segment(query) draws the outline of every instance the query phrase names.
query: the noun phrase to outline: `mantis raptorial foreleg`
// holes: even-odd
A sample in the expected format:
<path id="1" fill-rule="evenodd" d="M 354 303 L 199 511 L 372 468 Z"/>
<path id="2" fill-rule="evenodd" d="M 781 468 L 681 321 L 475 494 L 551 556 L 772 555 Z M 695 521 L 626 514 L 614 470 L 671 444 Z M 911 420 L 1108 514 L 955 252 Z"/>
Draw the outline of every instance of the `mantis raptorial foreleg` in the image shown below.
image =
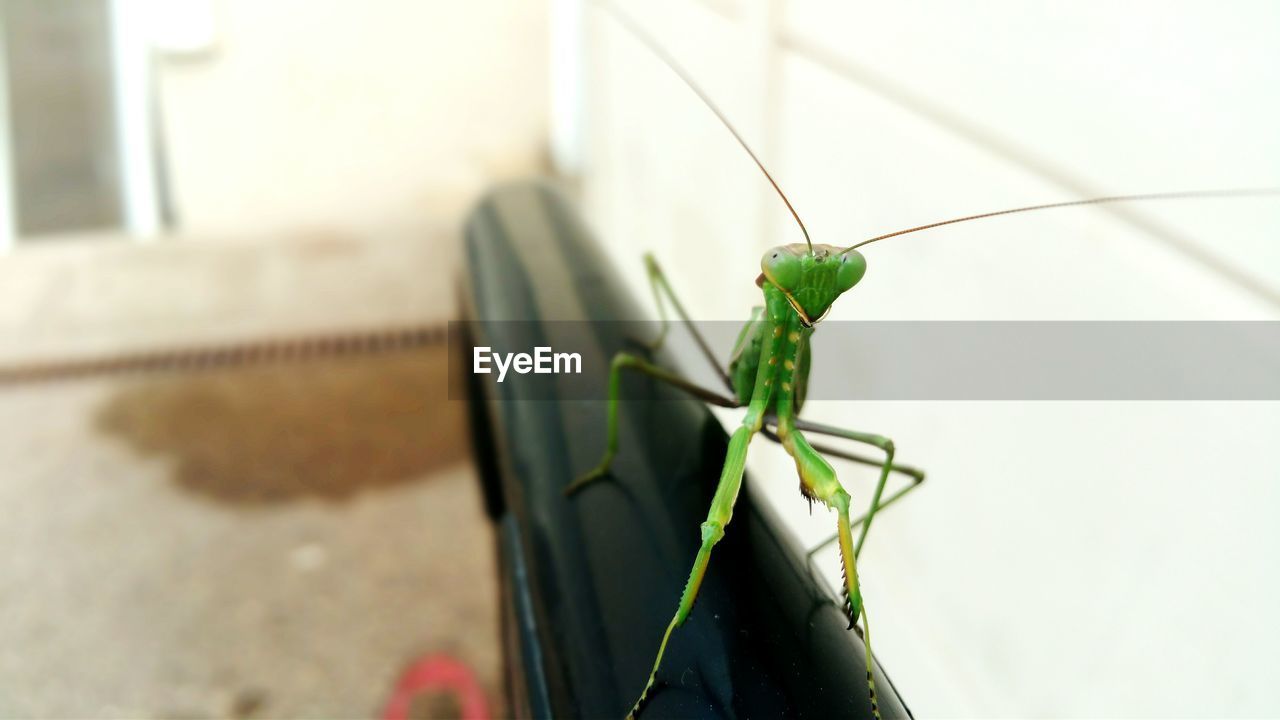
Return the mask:
<path id="1" fill-rule="evenodd" d="M 883 466 L 884 460 L 855 453 L 822 443 L 811 443 L 812 447 L 822 455 L 836 457 L 856 463 L 879 468 Z M 890 472 L 904 475 L 910 478 L 911 485 L 896 493 L 880 503 L 880 511 L 884 510 L 894 499 L 923 482 L 926 476 L 925 471 L 910 465 L 895 462 L 891 465 Z M 776 442 L 781 442 L 776 433 L 776 418 L 766 418 L 765 426 L 762 430 L 763 435 Z M 795 423 L 797 429 L 822 434 L 821 430 L 813 428 L 806 421 L 796 418 Z M 852 524 L 857 527 L 862 519 L 861 517 Z"/>
<path id="2" fill-rule="evenodd" d="M 881 471 L 867 511 L 854 525 L 862 525 L 854 547 L 855 556 L 859 555 L 875 515 L 887 505 L 898 499 L 923 482 L 925 475 L 923 471 L 907 466 L 895 466 L 893 462 L 895 450 L 893 440 L 879 435 L 850 430 L 794 418 L 791 423 L 797 429 L 850 440 L 871 445 L 884 451 L 885 458 L 878 462 L 864 457 L 826 447 L 821 448 L 823 453 L 861 463 L 880 467 Z M 886 501 L 881 500 L 890 473 L 895 471 L 908 475 L 914 481 L 908 487 L 896 493 Z M 814 553 L 837 538 L 832 538 L 819 546 Z"/>
<path id="3" fill-rule="evenodd" d="M 616 353 L 611 364 L 607 413 L 607 437 L 605 454 L 598 466 L 574 481 L 564 489 L 565 494 L 570 495 L 607 474 L 618 448 L 618 415 L 621 386 L 621 375 L 624 370 L 636 371 L 666 383 L 706 402 L 720 406 L 732 408 L 741 406 L 737 400 L 704 388 L 676 373 L 629 353 Z"/>
<path id="4" fill-rule="evenodd" d="M 779 418 L 777 434 L 782 445 L 795 462 L 801 483 L 801 489 L 805 496 L 837 510 L 838 516 L 837 535 L 841 548 L 843 570 L 845 575 L 847 599 L 849 604 L 851 627 L 861 607 L 861 597 L 858 583 L 849 512 L 850 497 L 840 484 L 830 463 L 809 445 L 808 441 L 795 427 L 790 418 Z"/>
<path id="5" fill-rule="evenodd" d="M 890 468 L 890 472 L 908 476 L 909 484 L 895 492 L 879 503 L 876 513 L 882 512 L 895 503 L 924 482 L 926 474 L 923 470 L 905 464 L 893 463 Z M 827 444 L 813 443 L 812 448 L 823 456 L 836 457 L 856 463 L 880 468 L 885 461 L 854 453 Z M 776 418 L 768 418 L 762 434 L 772 440 L 781 444 L 781 440 L 776 433 Z M 833 535 L 809 551 L 807 555 L 810 564 L 815 555 L 839 539 L 837 535 Z M 822 434 L 822 430 L 811 425 L 806 421 L 797 418 L 795 422 L 797 428 Z M 867 511 L 851 522 L 851 528 L 857 528 L 864 523 L 871 512 Z"/>
<path id="6" fill-rule="evenodd" d="M 812 447 L 797 428 L 797 421 L 787 413 L 778 418 L 777 435 L 784 448 L 795 461 L 802 489 L 807 496 L 837 510 L 837 536 L 840 548 L 846 603 L 845 607 L 849 622 L 849 628 L 853 628 L 859 615 L 863 618 L 864 638 L 868 684 L 873 715 L 880 717 L 875 692 L 869 636 L 869 625 L 862 599 L 856 564 L 856 551 L 853 541 L 849 510 L 850 497 L 840 484 L 830 463 Z M 888 453 L 892 454 L 892 443 L 887 443 Z"/>

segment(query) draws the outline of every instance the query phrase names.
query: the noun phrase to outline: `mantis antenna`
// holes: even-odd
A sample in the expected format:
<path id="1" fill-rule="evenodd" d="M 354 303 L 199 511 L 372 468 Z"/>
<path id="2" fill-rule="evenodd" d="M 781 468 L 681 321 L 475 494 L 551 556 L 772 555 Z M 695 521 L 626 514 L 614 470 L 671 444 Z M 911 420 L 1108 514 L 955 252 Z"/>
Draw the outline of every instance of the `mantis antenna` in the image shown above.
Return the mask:
<path id="1" fill-rule="evenodd" d="M 1018 213 L 1074 206 L 1121 202 L 1194 198 L 1229 198 L 1280 195 L 1280 188 L 1256 188 L 1254 189 L 1242 189 L 1176 192 L 1115 196 L 1111 196 L 1022 207 L 978 214 L 931 223 L 870 238 L 850 246 L 841 251 L 841 256 L 855 249 L 881 240 L 958 223 Z"/>
<path id="2" fill-rule="evenodd" d="M 756 154 L 730 122 L 725 115 L 674 58 L 653 38 L 642 29 L 629 17 L 608 1 L 599 3 L 622 25 L 634 36 L 645 45 L 675 73 L 701 100 L 715 115 L 728 130 L 756 164 L 782 200 L 801 229 L 810 253 L 812 253 L 813 246 L 806 227 L 790 201 Z"/>

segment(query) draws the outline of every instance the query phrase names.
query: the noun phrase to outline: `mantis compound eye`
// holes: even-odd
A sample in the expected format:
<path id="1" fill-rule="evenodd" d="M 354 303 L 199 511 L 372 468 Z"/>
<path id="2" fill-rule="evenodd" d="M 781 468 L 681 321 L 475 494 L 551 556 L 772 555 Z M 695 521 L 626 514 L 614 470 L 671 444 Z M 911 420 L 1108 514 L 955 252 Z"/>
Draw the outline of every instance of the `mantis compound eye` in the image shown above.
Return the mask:
<path id="1" fill-rule="evenodd" d="M 770 250 L 762 257 L 761 268 L 766 278 L 772 283 L 785 290 L 792 290 L 799 283 L 802 274 L 801 259 L 792 249 L 781 246 Z"/>
<path id="2" fill-rule="evenodd" d="M 864 256 L 855 250 L 846 252 L 840 256 L 840 266 L 837 271 L 836 278 L 836 285 L 840 292 L 847 291 L 859 282 L 866 273 L 866 262 Z"/>

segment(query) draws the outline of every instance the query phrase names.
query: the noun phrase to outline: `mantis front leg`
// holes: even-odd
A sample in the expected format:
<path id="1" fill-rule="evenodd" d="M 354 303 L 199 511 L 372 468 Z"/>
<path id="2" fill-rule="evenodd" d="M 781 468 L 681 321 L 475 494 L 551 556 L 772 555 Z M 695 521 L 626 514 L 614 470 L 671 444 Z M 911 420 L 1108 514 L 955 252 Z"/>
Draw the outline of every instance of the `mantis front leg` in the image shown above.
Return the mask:
<path id="1" fill-rule="evenodd" d="M 893 461 L 893 441 L 881 436 L 853 431 L 795 418 L 793 422 L 794 427 L 806 431 L 868 443 L 886 450 L 886 457 L 879 460 L 825 445 L 814 445 L 813 449 L 820 453 L 862 464 L 881 468 L 881 474 L 869 510 L 852 522 L 852 527 L 863 526 L 855 547 L 855 556 L 859 555 L 872 519 L 877 514 L 895 503 L 924 482 L 926 474 L 923 470 Z M 894 493 L 882 502 L 881 498 L 889 473 L 898 473 L 908 477 L 910 484 Z M 810 558 L 839 538 L 832 536 L 809 552 Z M 767 426 L 763 433 L 774 441 L 782 442 L 776 432 Z"/>
<path id="2" fill-rule="evenodd" d="M 796 427 L 794 418 L 788 413 L 778 417 L 777 435 L 784 448 L 794 458 L 801 481 L 802 490 L 807 497 L 817 500 L 837 511 L 837 538 L 840 548 L 845 598 L 845 608 L 851 630 L 860 614 L 862 618 L 868 686 L 872 712 L 875 717 L 880 718 L 872 669 L 872 655 L 869 634 L 869 625 L 861 593 L 857 569 L 857 552 L 853 540 L 849 512 L 850 497 L 840 484 L 831 465 L 809 445 L 807 440 Z"/>
<path id="3" fill-rule="evenodd" d="M 893 441 L 885 436 L 845 429 L 795 418 L 793 422 L 794 426 L 807 431 L 851 440 L 871 445 L 884 451 L 886 457 L 880 463 L 858 455 L 823 447 L 823 452 L 857 462 L 882 467 L 868 510 L 853 525 L 862 525 L 854 548 L 855 556 L 860 554 L 873 520 L 878 513 L 900 499 L 924 482 L 925 476 L 923 471 L 907 466 L 894 464 L 895 447 Z M 890 472 L 899 472 L 911 478 L 911 484 L 895 493 L 885 501 L 881 500 Z M 811 556 L 837 539 L 831 538 L 812 550 Z"/>
<path id="4" fill-rule="evenodd" d="M 797 428 L 802 424 L 810 431 L 849 439 L 879 448 L 884 452 L 884 460 L 881 465 L 881 473 L 876 483 L 876 492 L 872 492 L 872 501 L 862 522 L 863 526 L 858 534 L 858 543 L 854 544 L 854 555 L 859 555 L 863 549 L 863 543 L 867 541 L 867 534 L 872 528 L 872 523 L 881 507 L 881 498 L 884 494 L 884 487 L 888 482 L 888 475 L 893 468 L 893 440 L 871 433 L 862 433 L 857 430 L 847 430 L 804 420 L 796 419 L 795 424 Z M 924 474 L 920 472 L 920 480 L 924 481 Z M 908 490 L 920 484 L 916 482 Z"/>

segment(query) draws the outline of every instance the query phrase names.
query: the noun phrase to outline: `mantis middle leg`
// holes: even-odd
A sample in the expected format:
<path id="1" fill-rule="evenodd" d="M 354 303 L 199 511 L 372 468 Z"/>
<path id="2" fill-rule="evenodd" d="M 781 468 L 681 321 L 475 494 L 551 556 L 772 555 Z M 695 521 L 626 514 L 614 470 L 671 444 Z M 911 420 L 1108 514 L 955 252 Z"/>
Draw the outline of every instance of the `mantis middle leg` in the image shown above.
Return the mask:
<path id="1" fill-rule="evenodd" d="M 618 417 L 622 371 L 627 370 L 639 372 L 671 385 L 703 401 L 723 407 L 733 408 L 741 406 L 737 400 L 704 388 L 673 372 L 632 354 L 618 352 L 611 363 L 607 415 L 607 437 L 605 453 L 599 465 L 570 484 L 564 491 L 567 496 L 575 493 L 593 481 L 607 475 L 618 447 Z"/>

